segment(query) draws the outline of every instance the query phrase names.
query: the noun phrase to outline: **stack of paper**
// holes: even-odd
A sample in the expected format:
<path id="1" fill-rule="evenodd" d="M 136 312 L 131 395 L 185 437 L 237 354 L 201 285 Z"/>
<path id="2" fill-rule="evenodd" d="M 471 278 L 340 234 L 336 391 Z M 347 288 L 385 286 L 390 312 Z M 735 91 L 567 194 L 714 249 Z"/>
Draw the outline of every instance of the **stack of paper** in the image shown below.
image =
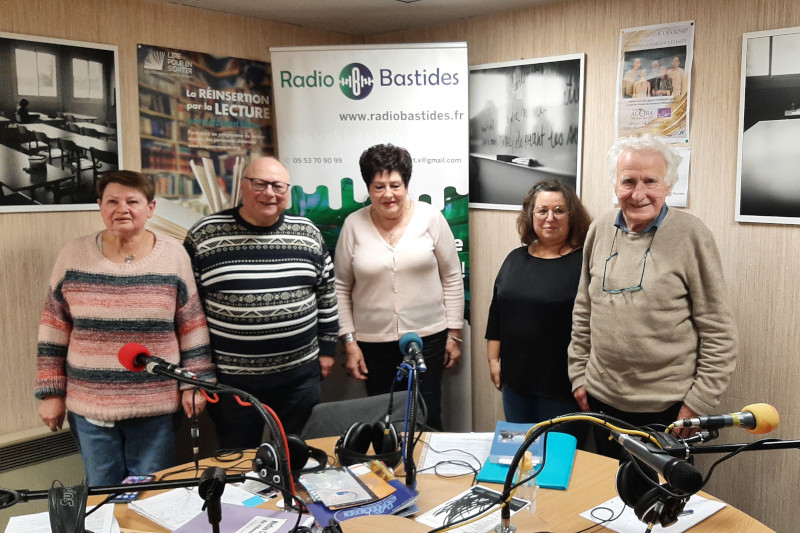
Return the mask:
<path id="1" fill-rule="evenodd" d="M 4 533 L 39 533 L 51 531 L 49 513 L 47 512 L 16 516 L 10 518 Z M 120 529 L 118 524 L 114 516 L 114 505 L 106 505 L 89 515 L 85 520 L 85 527 L 88 532 L 90 530 L 96 533 L 119 533 Z M 93 506 L 87 506 L 87 512 L 93 508 Z"/>
<path id="2" fill-rule="evenodd" d="M 202 510 L 204 501 L 199 495 L 196 487 L 175 489 L 158 494 L 149 498 L 134 501 L 129 504 L 129 508 L 170 531 L 174 531 L 193 519 L 200 514 L 206 514 Z M 264 501 L 259 498 L 256 502 L 252 493 L 246 491 L 228 484 L 225 488 L 220 501 L 226 504 L 252 506 Z"/>

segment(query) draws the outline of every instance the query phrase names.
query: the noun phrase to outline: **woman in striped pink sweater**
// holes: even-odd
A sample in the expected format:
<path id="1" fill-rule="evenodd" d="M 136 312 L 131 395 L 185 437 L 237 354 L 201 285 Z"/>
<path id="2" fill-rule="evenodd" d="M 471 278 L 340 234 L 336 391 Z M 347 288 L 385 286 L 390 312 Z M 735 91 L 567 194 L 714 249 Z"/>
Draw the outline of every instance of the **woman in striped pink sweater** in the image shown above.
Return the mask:
<path id="1" fill-rule="evenodd" d="M 155 355 L 194 372 L 201 379 L 214 379 L 206 321 L 198 296 L 188 256 L 179 241 L 144 229 L 155 208 L 153 184 L 144 176 L 133 171 L 118 171 L 107 174 L 98 183 L 99 208 L 106 230 L 76 239 L 63 248 L 52 271 L 46 305 L 40 322 L 35 396 L 42 400 L 38 414 L 53 432 L 61 428 L 67 411 L 70 428 L 78 442 L 90 485 L 116 484 L 129 475 L 143 475 L 174 465 L 174 433 L 180 409 L 188 416 L 205 408 L 205 398 L 188 386 L 160 376 L 128 371 L 119 363 L 117 354 L 125 343 L 136 342 L 146 346 Z"/>

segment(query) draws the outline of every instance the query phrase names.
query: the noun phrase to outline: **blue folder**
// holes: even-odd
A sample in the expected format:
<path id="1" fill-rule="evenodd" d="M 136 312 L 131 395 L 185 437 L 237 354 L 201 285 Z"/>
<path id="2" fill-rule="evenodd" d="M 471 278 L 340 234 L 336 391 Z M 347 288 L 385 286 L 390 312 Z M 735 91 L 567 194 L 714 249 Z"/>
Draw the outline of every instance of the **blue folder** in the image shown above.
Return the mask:
<path id="1" fill-rule="evenodd" d="M 577 439 L 573 435 L 551 431 L 546 434 L 547 440 L 545 462 L 542 472 L 535 478 L 539 487 L 554 489 L 566 490 L 568 486 L 576 452 Z M 493 483 L 504 483 L 510 466 L 491 462 L 487 459 L 480 471 L 477 478 L 478 481 Z"/>

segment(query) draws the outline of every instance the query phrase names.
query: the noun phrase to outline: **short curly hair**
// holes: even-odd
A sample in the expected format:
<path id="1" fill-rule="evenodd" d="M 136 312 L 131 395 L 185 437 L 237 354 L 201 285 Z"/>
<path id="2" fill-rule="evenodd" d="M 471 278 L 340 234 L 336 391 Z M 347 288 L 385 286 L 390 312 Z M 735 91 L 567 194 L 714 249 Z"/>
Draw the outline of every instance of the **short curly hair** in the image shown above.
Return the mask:
<path id="1" fill-rule="evenodd" d="M 620 157 L 626 152 L 651 152 L 659 154 L 664 158 L 666 165 L 666 171 L 664 179 L 665 184 L 670 190 L 678 180 L 678 168 L 681 162 L 682 158 L 664 136 L 649 134 L 618 138 L 607 152 L 606 171 L 613 187 L 617 182 L 617 167 Z"/>
<path id="2" fill-rule="evenodd" d="M 371 147 L 364 151 L 360 157 L 359 162 L 362 178 L 368 188 L 376 175 L 386 172 L 390 172 L 397 171 L 401 176 L 403 183 L 407 188 L 410 181 L 413 166 L 411 157 L 409 153 L 406 149 L 389 144 L 379 144 Z"/>

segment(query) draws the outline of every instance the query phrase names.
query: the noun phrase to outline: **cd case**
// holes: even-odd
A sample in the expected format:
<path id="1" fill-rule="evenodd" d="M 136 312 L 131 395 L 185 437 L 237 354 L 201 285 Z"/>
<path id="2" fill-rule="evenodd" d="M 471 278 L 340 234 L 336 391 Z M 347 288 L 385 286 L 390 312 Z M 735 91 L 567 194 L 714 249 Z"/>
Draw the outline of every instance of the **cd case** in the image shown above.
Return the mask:
<path id="1" fill-rule="evenodd" d="M 371 502 L 380 499 L 360 481 L 356 475 L 347 468 L 331 468 L 320 471 L 301 475 L 299 481 L 315 502 L 319 502 L 331 509 L 339 509 Z"/>

